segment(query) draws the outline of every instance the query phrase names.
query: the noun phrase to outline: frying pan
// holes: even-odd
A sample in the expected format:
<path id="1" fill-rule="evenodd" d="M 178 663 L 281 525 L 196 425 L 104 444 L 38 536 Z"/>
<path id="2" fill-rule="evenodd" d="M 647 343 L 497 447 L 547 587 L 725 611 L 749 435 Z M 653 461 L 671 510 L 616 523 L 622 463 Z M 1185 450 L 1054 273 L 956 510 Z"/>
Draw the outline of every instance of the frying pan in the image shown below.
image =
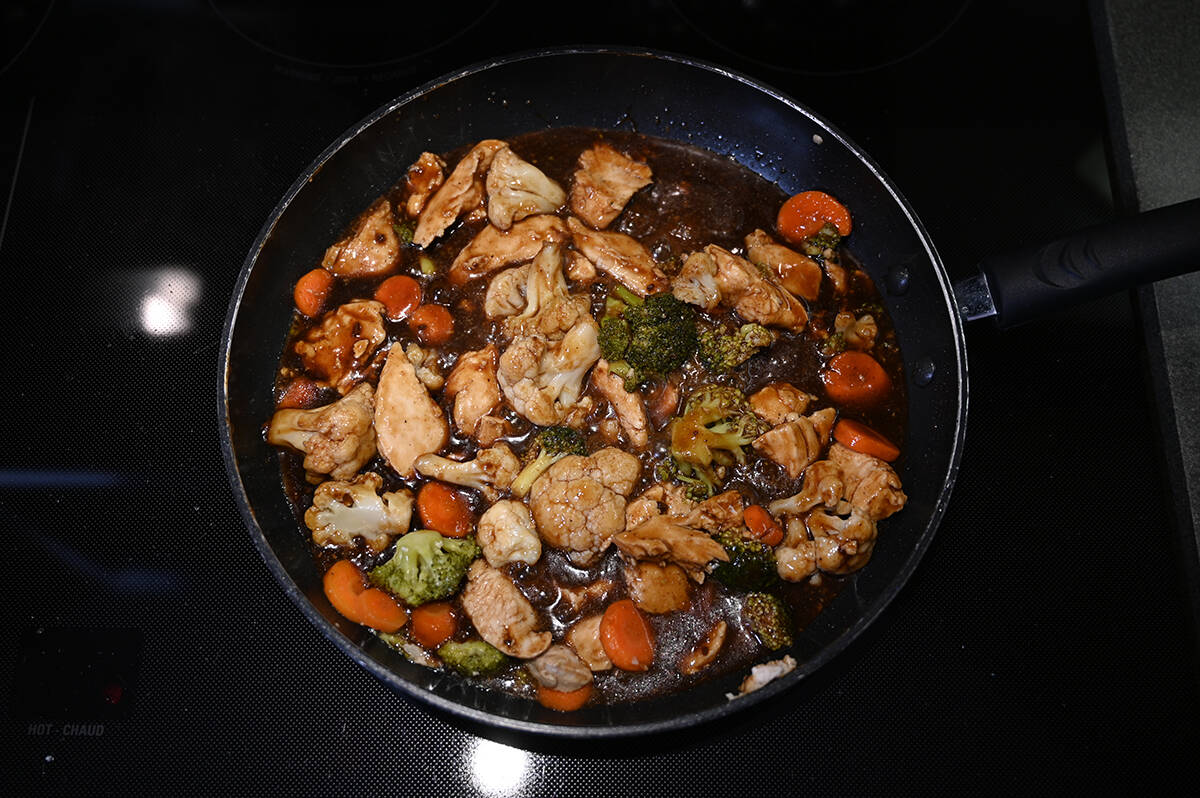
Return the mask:
<path id="1" fill-rule="evenodd" d="M 470 725 L 559 738 L 623 737 L 685 730 L 770 702 L 822 668 L 876 619 L 906 582 L 928 546 L 950 499 L 964 440 L 968 391 L 963 319 L 996 314 L 1002 324 L 1017 323 L 1046 308 L 1189 268 L 1196 251 L 1188 247 L 1200 225 L 1197 203 L 1137 222 L 1134 247 L 1128 231 L 1096 231 L 1032 251 L 992 259 L 956 293 L 926 231 L 900 192 L 863 151 L 816 114 L 778 92 L 736 72 L 670 54 L 614 49 L 563 49 L 516 55 L 471 67 L 426 84 L 374 112 L 327 148 L 289 190 L 268 218 L 245 260 L 229 305 L 219 363 L 219 409 L 224 457 L 234 493 L 258 551 L 282 587 L 308 619 L 341 650 L 388 685 Z M 445 151 L 478 141 L 557 125 L 623 129 L 685 141 L 730 156 L 791 193 L 816 187 L 836 194 L 856 215 L 851 249 L 884 292 L 903 353 L 909 400 L 908 438 L 899 468 L 908 498 L 907 507 L 884 524 L 870 564 L 852 577 L 822 614 L 799 634 L 791 653 L 798 663 L 796 670 L 748 696 L 729 700 L 744 674 L 714 678 L 682 694 L 565 714 L 410 663 L 374 636 L 336 613 L 322 594 L 321 577 L 283 494 L 276 452 L 263 441 L 261 429 L 273 412 L 272 383 L 290 320 L 292 286 L 357 214 L 398 180 L 422 150 Z M 1149 241 L 1158 242 L 1157 270 L 1138 272 Z"/>

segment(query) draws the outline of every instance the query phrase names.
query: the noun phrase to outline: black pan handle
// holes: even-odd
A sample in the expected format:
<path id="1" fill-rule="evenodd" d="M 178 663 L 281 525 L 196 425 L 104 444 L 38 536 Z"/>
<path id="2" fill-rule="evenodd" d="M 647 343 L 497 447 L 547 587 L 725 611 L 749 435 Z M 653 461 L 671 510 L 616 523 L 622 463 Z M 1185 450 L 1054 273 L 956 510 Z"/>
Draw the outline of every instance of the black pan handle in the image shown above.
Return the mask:
<path id="1" fill-rule="evenodd" d="M 968 319 L 994 315 L 1001 327 L 1012 327 L 1068 306 L 1147 283 L 1200 269 L 1200 197 L 1088 229 L 1049 243 L 1018 252 L 986 257 L 980 264 L 981 278 L 970 279 L 955 288 L 961 310 Z"/>

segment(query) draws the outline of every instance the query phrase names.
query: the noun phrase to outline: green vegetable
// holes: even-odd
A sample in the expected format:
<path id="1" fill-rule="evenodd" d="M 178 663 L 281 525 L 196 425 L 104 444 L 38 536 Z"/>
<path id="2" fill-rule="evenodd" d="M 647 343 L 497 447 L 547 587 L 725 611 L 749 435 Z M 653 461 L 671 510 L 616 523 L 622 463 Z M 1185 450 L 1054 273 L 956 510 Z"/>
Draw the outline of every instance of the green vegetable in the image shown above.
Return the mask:
<path id="1" fill-rule="evenodd" d="M 481 549 L 472 538 L 448 538 L 433 530 L 417 530 L 400 537 L 396 542 L 394 555 L 387 561 L 368 571 L 371 583 L 396 595 L 411 607 L 452 596 L 458 589 L 471 562 L 481 554 Z"/>
<path id="2" fill-rule="evenodd" d="M 549 426 L 541 430 L 525 453 L 526 465 L 509 486 L 510 493 L 520 498 L 527 495 L 535 481 L 555 462 L 569 455 L 586 455 L 586 444 L 582 434 L 573 428 L 562 426 Z"/>
<path id="3" fill-rule="evenodd" d="M 743 620 L 769 649 L 776 650 L 791 646 L 793 642 L 792 619 L 784 603 L 776 595 L 758 592 L 748 594 L 744 603 L 742 613 Z"/>
<path id="4" fill-rule="evenodd" d="M 446 666 L 464 676 L 492 676 L 503 670 L 509 664 L 509 657 L 495 647 L 480 639 L 475 639 L 464 642 L 450 641 L 439 647 L 436 652 Z"/>
<path id="5" fill-rule="evenodd" d="M 418 260 L 421 273 L 425 275 L 431 275 L 436 273 L 436 266 L 433 260 L 429 256 L 421 255 Z"/>
<path id="6" fill-rule="evenodd" d="M 415 231 L 415 223 L 410 221 L 401 223 L 394 223 L 393 228 L 400 241 L 405 244 L 412 244 Z"/>
<path id="7" fill-rule="evenodd" d="M 737 530 L 726 530 L 713 537 L 725 550 L 729 557 L 729 562 L 718 562 L 712 571 L 712 576 L 731 588 L 743 591 L 761 591 L 769 589 L 779 583 L 775 556 L 772 547 L 756 540 L 747 539 Z"/>
<path id="8" fill-rule="evenodd" d="M 680 367 L 696 350 L 698 334 L 695 309 L 669 292 L 649 295 L 644 300 L 621 286 L 616 286 L 606 303 L 606 312 L 600 323 L 600 340 L 602 355 L 609 361 L 611 370 L 624 377 L 627 390 L 635 390 L 642 382 L 657 377 L 665 377 Z"/>
<path id="9" fill-rule="evenodd" d="M 701 331 L 698 340 L 698 353 L 700 361 L 709 371 L 722 374 L 728 373 L 746 361 L 760 349 L 771 346 L 775 341 L 775 334 L 760 324 L 747 322 L 734 332 L 726 332 L 719 329 Z"/>
<path id="10" fill-rule="evenodd" d="M 745 447 L 770 427 L 751 411 L 744 393 L 732 386 L 711 384 L 700 387 L 690 397 L 682 414 L 673 420 L 670 427 L 670 456 L 672 464 L 666 467 L 675 481 L 689 486 L 689 491 L 699 495 L 701 485 L 706 495 L 712 495 L 722 482 L 723 468 L 745 462 Z"/>
<path id="11" fill-rule="evenodd" d="M 821 349 L 822 355 L 831 356 L 839 353 L 845 350 L 845 341 L 844 334 L 840 332 L 836 332 L 828 337 L 822 345 Z"/>
<path id="12" fill-rule="evenodd" d="M 825 250 L 836 250 L 840 243 L 841 237 L 836 226 L 831 223 L 826 223 L 820 230 L 804 240 L 802 248 L 807 255 L 814 257 L 821 256 Z"/>

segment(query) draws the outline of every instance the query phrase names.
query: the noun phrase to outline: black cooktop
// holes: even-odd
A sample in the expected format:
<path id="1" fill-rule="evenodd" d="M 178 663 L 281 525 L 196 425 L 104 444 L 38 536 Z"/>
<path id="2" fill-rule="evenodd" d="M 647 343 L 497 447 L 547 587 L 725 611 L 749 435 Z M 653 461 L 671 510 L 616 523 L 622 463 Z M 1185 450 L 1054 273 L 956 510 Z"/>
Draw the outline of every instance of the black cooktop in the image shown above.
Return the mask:
<path id="1" fill-rule="evenodd" d="M 949 513 L 918 571 L 890 608 L 850 649 L 771 710 L 666 740 L 568 745 L 482 733 L 387 690 L 308 625 L 260 561 L 236 510 L 221 459 L 214 396 L 219 335 L 236 274 L 262 223 L 288 186 L 332 140 L 380 104 L 448 71 L 501 54 L 554 44 L 649 46 L 724 64 L 773 85 L 827 117 L 874 156 L 920 213 L 953 277 L 966 277 L 983 254 L 1036 242 L 1113 216 L 1108 163 L 1129 155 L 1107 147 L 1104 84 L 1084 4 L 922 2 L 897 15 L 883 2 L 616 3 L 575 13 L 548 3 L 466 2 L 444 10 L 368 1 L 332 4 L 42 2 L 8 3 L 0 20 L 1 274 L 6 289 L 0 334 L 8 349 L 0 444 L 0 522 L 10 555 L 0 591 L 7 621 L 0 632 L 0 781 L 17 793 L 204 793 L 610 795 L 990 792 L 1184 791 L 1178 777 L 1193 775 L 1199 711 L 1195 621 L 1189 599 L 1196 564 L 1175 523 L 1139 318 L 1131 295 L 1113 296 L 1004 333 L 981 323 L 968 329 L 972 400 L 966 452 Z"/>

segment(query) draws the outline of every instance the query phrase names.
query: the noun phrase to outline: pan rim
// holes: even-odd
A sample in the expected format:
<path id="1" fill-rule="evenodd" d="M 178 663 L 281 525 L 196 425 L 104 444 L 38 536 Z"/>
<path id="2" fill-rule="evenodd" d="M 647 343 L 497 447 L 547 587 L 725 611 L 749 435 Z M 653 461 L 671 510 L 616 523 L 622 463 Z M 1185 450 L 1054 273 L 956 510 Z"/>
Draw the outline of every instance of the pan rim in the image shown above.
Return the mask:
<path id="1" fill-rule="evenodd" d="M 452 716 L 479 725 L 546 738 L 581 739 L 644 737 L 702 726 L 781 695 L 837 657 L 882 614 L 908 582 L 941 524 L 959 468 L 965 439 L 969 393 L 964 330 L 949 277 L 930 236 L 909 203 L 869 155 L 831 123 L 801 103 L 774 88 L 729 67 L 662 50 L 611 46 L 567 46 L 533 49 L 483 60 L 433 79 L 376 108 L 327 146 L 289 187 L 267 217 L 242 264 L 228 304 L 218 355 L 218 415 L 222 456 L 239 511 L 257 551 L 280 586 L 309 622 L 351 659 L 394 690 Z M 458 702 L 410 682 L 369 655 L 318 611 L 294 580 L 267 539 L 255 515 L 237 464 L 229 408 L 230 351 L 245 289 L 262 250 L 279 221 L 297 195 L 337 152 L 375 123 L 434 90 L 491 69 L 528 60 L 574 56 L 647 57 L 705 71 L 740 82 L 807 117 L 860 160 L 892 198 L 916 234 L 933 268 L 953 332 L 956 390 L 955 427 L 943 488 L 912 548 L 879 597 L 848 626 L 812 656 L 798 663 L 795 669 L 758 690 L 732 700 L 662 720 L 616 724 L 590 725 L 551 724 L 494 714 Z"/>

